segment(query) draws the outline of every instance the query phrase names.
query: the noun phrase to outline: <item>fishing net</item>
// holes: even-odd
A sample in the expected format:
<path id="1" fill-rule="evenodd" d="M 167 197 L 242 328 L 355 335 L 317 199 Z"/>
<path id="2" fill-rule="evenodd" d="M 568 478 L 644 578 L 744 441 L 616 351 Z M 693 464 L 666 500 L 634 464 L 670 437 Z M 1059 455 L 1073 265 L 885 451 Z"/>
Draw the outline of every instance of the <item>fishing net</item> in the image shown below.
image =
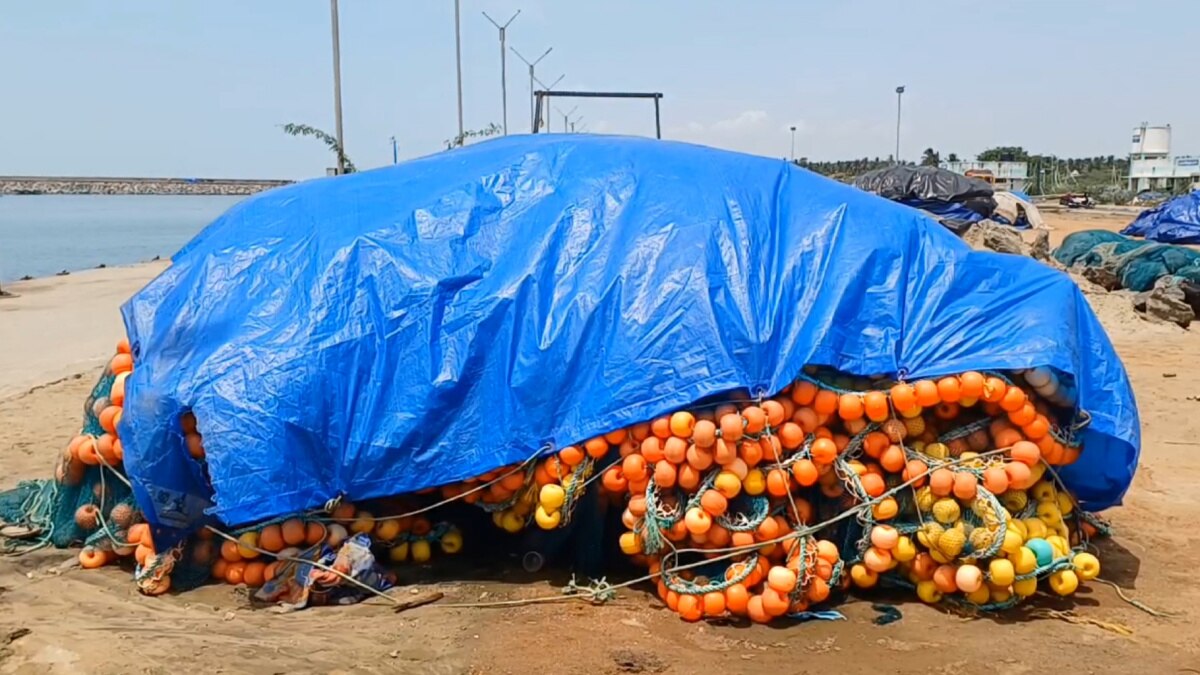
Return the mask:
<path id="1" fill-rule="evenodd" d="M 1200 253 L 1182 246 L 1130 239 L 1107 231 L 1086 231 L 1069 235 L 1054 255 L 1055 259 L 1066 265 L 1084 269 L 1103 271 L 1114 285 L 1138 292 L 1150 290 L 1161 277 L 1176 276 L 1194 282 L 1200 274 Z"/>
<path id="2" fill-rule="evenodd" d="M 114 407 L 110 396 L 117 377 L 110 367 L 103 372 L 85 402 L 83 420 L 79 433 L 61 456 L 55 469 L 55 478 L 23 481 L 15 489 L 0 493 L 0 520 L 9 528 L 4 544 L 6 552 L 17 553 L 47 546 L 63 547 L 84 545 L 108 552 L 129 549 L 128 528 L 141 521 L 130 489 L 117 461 L 106 466 L 96 448 L 101 447 L 109 460 L 115 459 L 120 450 L 112 446 L 116 438 L 103 427 L 101 415 L 111 416 Z M 76 449 L 85 444 L 96 461 L 88 465 L 76 455 Z"/>

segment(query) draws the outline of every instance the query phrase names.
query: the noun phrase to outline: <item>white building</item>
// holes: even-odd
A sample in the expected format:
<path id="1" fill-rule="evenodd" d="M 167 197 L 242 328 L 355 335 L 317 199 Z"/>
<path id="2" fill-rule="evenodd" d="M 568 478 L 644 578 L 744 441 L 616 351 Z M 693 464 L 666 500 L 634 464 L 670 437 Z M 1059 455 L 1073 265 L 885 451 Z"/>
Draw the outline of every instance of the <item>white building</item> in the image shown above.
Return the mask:
<path id="1" fill-rule="evenodd" d="M 1200 182 L 1200 156 L 1189 155 L 1171 156 L 1171 126 L 1149 126 L 1145 123 L 1134 128 L 1130 153 L 1129 190 L 1139 192 L 1146 190 L 1183 191 Z"/>
<path id="2" fill-rule="evenodd" d="M 1027 162 L 1007 161 L 944 161 L 939 165 L 944 169 L 964 175 L 981 178 L 990 182 L 998 189 L 1024 191 L 1029 181 Z"/>

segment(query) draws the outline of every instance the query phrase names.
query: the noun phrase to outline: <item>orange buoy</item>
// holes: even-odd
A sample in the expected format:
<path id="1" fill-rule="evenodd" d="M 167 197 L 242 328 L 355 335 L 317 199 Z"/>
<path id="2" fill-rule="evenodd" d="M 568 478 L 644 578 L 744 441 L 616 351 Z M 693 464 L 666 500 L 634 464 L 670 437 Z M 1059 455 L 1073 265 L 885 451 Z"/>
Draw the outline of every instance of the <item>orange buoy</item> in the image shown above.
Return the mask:
<path id="1" fill-rule="evenodd" d="M 935 406 L 941 402 L 939 391 L 937 386 L 933 381 L 927 380 L 921 380 L 913 384 L 916 403 L 924 408 L 930 408 Z"/>
<path id="2" fill-rule="evenodd" d="M 133 370 L 133 360 L 129 353 L 119 351 L 110 361 L 109 366 L 109 370 L 116 375 L 127 373 Z"/>
<path id="3" fill-rule="evenodd" d="M 955 477 L 953 471 L 943 468 L 938 468 L 929 474 L 929 483 L 932 494 L 941 497 L 949 496 L 953 490 Z"/>
<path id="4" fill-rule="evenodd" d="M 94 569 L 106 565 L 109 561 L 109 557 L 107 552 L 97 548 L 89 546 L 82 549 L 79 554 L 79 561 L 82 568 L 87 569 Z"/>
<path id="5" fill-rule="evenodd" d="M 689 446 L 686 440 L 672 436 L 662 443 L 662 457 L 667 461 L 676 464 L 682 464 L 687 461 L 687 453 Z M 651 456 L 646 456 L 644 452 L 643 455 L 648 462 L 653 460 Z"/>
<path id="6" fill-rule="evenodd" d="M 837 412 L 840 402 L 840 397 L 835 392 L 827 390 L 819 390 L 814 400 L 812 406 L 816 414 L 830 416 Z"/>
<path id="7" fill-rule="evenodd" d="M 802 458 L 795 461 L 791 466 L 792 475 L 797 484 L 802 487 L 809 487 L 816 484 L 819 477 L 819 472 L 816 466 L 811 460 Z"/>
<path id="8" fill-rule="evenodd" d="M 904 383 L 899 383 L 890 388 L 890 396 L 893 407 L 899 412 L 910 411 L 918 406 L 914 389 L 911 385 Z"/>
<path id="9" fill-rule="evenodd" d="M 1009 451 L 1013 460 L 1020 462 L 1030 467 L 1036 465 L 1041 458 L 1041 452 L 1038 446 L 1031 442 L 1022 440 L 1017 442 L 1012 445 Z"/>
<path id="10" fill-rule="evenodd" d="M 889 415 L 888 399 L 884 393 L 879 391 L 870 391 L 862 396 L 862 406 L 864 414 L 870 421 L 878 423 L 884 421 Z"/>
<path id="11" fill-rule="evenodd" d="M 716 432 L 717 428 L 714 422 L 710 420 L 697 420 L 694 425 L 691 438 L 693 443 L 700 447 L 707 448 L 712 447 L 716 441 Z"/>
<path id="12" fill-rule="evenodd" d="M 960 392 L 963 399 L 978 399 L 982 397 L 984 393 L 986 384 L 986 379 L 982 374 L 974 371 L 968 371 L 961 374 L 959 377 L 961 388 Z"/>
<path id="13" fill-rule="evenodd" d="M 955 497 L 961 500 L 966 501 L 974 499 L 976 495 L 978 482 L 976 476 L 972 473 L 968 471 L 959 471 L 954 474 L 954 479 L 952 491 Z"/>

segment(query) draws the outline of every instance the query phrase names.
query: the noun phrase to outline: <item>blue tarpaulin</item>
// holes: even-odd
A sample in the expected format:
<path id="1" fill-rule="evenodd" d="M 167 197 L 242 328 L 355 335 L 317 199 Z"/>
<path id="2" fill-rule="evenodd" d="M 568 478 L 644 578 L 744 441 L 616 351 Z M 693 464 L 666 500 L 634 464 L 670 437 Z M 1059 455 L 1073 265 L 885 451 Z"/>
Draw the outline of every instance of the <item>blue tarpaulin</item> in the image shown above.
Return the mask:
<path id="1" fill-rule="evenodd" d="M 277 188 L 238 203 L 180 250 L 169 268 L 122 307 L 138 366 L 128 381 L 121 435 L 137 498 L 154 524 L 191 526 L 206 509 L 233 525 L 316 507 L 341 494 L 356 501 L 448 483 L 526 459 L 540 448 L 579 441 L 738 388 L 774 392 L 788 385 L 807 363 L 860 374 L 902 373 L 911 378 L 979 369 L 1013 369 L 1044 365 L 1075 375 L 1080 405 L 1092 415 L 1082 460 L 1062 473 L 1089 508 L 1116 504 L 1130 483 L 1139 450 L 1139 420 L 1123 366 L 1081 292 L 1067 276 L 1030 259 L 973 251 L 928 216 L 778 160 L 652 139 L 555 134 L 503 138 L 363 173 Z M 207 468 L 188 457 L 178 420 L 192 409 L 206 440 Z"/>
<path id="2" fill-rule="evenodd" d="M 1146 239 L 1163 243 L 1186 244 L 1200 244 L 1200 191 L 1194 191 L 1187 194 L 1178 196 L 1142 213 L 1121 232 L 1121 234 L 1144 237 Z"/>

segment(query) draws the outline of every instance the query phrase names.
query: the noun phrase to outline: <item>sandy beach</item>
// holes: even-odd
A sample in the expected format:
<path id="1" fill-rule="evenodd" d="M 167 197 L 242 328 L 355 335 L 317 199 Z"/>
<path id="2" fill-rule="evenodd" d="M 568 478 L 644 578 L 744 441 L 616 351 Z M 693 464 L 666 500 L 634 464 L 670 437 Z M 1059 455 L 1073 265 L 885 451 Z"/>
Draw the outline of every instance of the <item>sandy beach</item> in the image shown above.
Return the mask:
<path id="1" fill-rule="evenodd" d="M 250 608 L 242 592 L 225 584 L 158 598 L 140 597 L 122 569 L 60 571 L 75 552 L 52 550 L 0 560 L 0 673 L 361 672 L 478 673 L 571 673 L 824 672 L 1003 673 L 1200 672 L 1200 633 L 1188 628 L 1200 617 L 1200 589 L 1193 566 L 1200 537 L 1188 524 L 1200 521 L 1199 404 L 1192 400 L 1200 391 L 1190 377 L 1200 356 L 1200 335 L 1137 318 L 1124 296 L 1088 293 L 1132 377 L 1144 428 L 1141 467 L 1124 504 L 1107 512 L 1117 536 L 1100 544 L 1105 578 L 1168 617 L 1155 617 L 1122 600 L 1110 586 L 1090 584 L 1069 602 L 1046 598 L 996 616 L 966 618 L 945 608 L 926 606 L 906 594 L 877 598 L 898 607 L 904 618 L 887 626 L 876 626 L 870 600 L 852 598 L 838 606 L 848 621 L 816 622 L 781 627 L 687 624 L 661 606 L 650 589 L 634 589 L 602 607 L 573 602 L 491 609 L 449 608 L 435 604 L 399 614 L 372 602 L 346 608 L 320 608 L 286 616 Z M 4 489 L 23 479 L 50 476 L 57 454 L 79 426 L 80 408 L 103 361 L 122 332 L 118 306 L 164 267 L 153 264 L 75 274 L 11 285 L 20 298 L 0 300 L 0 484 Z M 446 603 L 526 598 L 557 593 L 567 579 L 500 570 L 494 561 L 476 569 L 414 568 L 403 571 L 402 585 L 446 592 Z M 1129 218 L 1102 214 L 1049 214 L 1053 242 L 1080 228 L 1120 229 Z M 3 640 L 15 630 L 30 631 L 7 645 Z"/>
<path id="2" fill-rule="evenodd" d="M 119 308 L 129 297 L 166 268 L 167 262 L 150 262 L 135 265 L 77 272 L 66 276 L 57 276 L 7 284 L 4 289 L 18 297 L 0 298 L 0 344 L 5 346 L 0 352 L 0 401 L 35 387 L 96 368 L 110 358 L 114 343 L 125 334 Z"/>

